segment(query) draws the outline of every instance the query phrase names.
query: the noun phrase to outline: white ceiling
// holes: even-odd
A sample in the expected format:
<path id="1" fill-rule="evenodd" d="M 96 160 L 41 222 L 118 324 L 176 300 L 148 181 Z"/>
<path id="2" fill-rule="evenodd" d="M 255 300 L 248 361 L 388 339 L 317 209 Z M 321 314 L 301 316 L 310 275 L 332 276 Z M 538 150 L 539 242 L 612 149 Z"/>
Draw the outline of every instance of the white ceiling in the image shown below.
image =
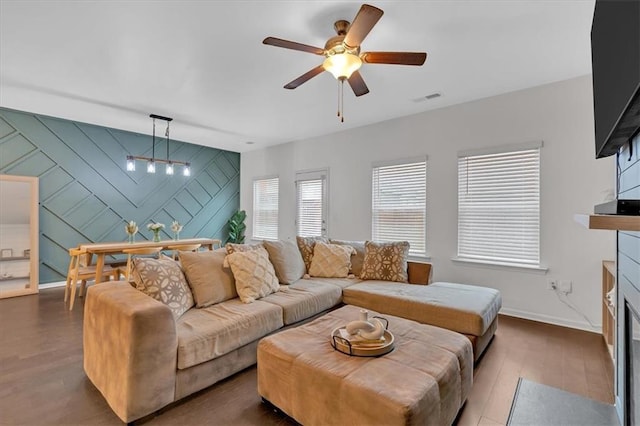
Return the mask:
<path id="1" fill-rule="evenodd" d="M 311 54 L 267 46 L 260 43 L 268 35 L 321 47 L 334 34 L 333 22 L 339 19 L 352 20 L 362 3 L 354 1 L 108 1 L 22 1 L 0 0 L 0 106 L 148 134 L 152 133 L 149 112 L 172 117 L 171 138 L 240 152 L 329 133 L 591 73 L 589 33 L 595 0 L 524 0 L 380 1 L 370 2 L 386 12 L 362 45 L 363 50 L 427 51 L 428 57 L 423 67 L 364 64 L 361 72 L 371 92 L 357 99 L 345 85 L 345 123 L 336 118 L 338 83 L 326 72 L 294 90 L 284 90 L 283 85 L 321 63 L 322 58 Z M 444 96 L 433 101 L 415 101 L 436 91 Z"/>

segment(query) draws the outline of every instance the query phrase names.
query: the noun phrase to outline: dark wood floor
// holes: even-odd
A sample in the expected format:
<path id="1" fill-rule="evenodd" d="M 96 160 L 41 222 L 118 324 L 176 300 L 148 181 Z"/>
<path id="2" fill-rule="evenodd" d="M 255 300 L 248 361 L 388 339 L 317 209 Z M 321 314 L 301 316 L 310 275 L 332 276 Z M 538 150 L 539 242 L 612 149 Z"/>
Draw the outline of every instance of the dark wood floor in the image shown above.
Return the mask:
<path id="1" fill-rule="evenodd" d="M 70 313 L 63 304 L 63 289 L 42 290 L 39 295 L 0 300 L 0 425 L 20 424 L 25 425 L 122 424 L 84 374 L 82 366 L 82 299 Z M 496 337 L 474 372 L 474 386 L 458 420 L 458 425 L 505 425 L 519 376 L 600 401 L 609 403 L 613 401 L 613 369 L 608 353 L 600 335 L 524 320 L 501 316 Z M 286 425 L 294 423 L 262 404 L 256 392 L 256 371 L 253 367 L 196 394 L 164 410 L 154 417 L 143 421 L 148 425 L 204 424 L 235 425 Z"/>

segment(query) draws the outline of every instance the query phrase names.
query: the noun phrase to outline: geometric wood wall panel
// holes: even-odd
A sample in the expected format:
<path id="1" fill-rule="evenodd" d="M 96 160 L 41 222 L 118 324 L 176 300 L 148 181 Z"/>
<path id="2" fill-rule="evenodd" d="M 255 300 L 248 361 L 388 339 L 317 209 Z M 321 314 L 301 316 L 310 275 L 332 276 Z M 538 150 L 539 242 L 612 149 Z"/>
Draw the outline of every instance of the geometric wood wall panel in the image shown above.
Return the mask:
<path id="1" fill-rule="evenodd" d="M 161 167 L 156 174 L 147 174 L 144 165 L 139 162 L 136 172 L 126 172 L 126 155 L 151 156 L 151 136 L 8 109 L 0 108 L 0 173 L 40 177 L 40 282 L 45 283 L 65 280 L 69 260 L 68 249 L 84 242 L 125 241 L 124 225 L 127 220 L 135 220 L 141 228 L 136 240 L 152 239 L 152 234 L 146 230 L 146 224 L 153 220 L 166 224 L 163 238 L 173 238 L 169 226 L 174 219 L 185 225 L 180 237 L 205 237 L 227 239 L 226 222 L 239 207 L 240 169 L 240 154 L 172 140 L 170 144 L 171 158 L 191 163 L 192 177 L 184 177 L 179 173 L 167 177 Z M 166 141 L 156 138 L 156 153 L 166 153 Z"/>

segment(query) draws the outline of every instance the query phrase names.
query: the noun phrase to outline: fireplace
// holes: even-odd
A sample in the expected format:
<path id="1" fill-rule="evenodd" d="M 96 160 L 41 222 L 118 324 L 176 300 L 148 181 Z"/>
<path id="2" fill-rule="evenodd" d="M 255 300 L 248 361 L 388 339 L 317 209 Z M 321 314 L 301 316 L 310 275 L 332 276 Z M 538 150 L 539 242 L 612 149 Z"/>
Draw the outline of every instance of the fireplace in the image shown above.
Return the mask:
<path id="1" fill-rule="evenodd" d="M 633 226 L 628 228 L 623 227 L 617 231 L 617 287 L 616 350 L 615 383 L 616 409 L 622 425 L 627 426 L 640 426 L 640 230 Z M 621 149 L 617 156 L 618 168 L 617 178 L 618 184 L 618 198 L 622 199 L 626 197 L 640 199 L 640 188 L 638 178 L 640 174 L 640 159 L 637 155 L 640 149 L 640 134 L 636 134 L 629 145 Z"/>
<path id="2" fill-rule="evenodd" d="M 618 346 L 619 356 L 617 369 L 619 402 L 621 406 L 623 425 L 628 426 L 640 425 L 640 289 L 636 288 L 623 275 L 620 280 L 619 295 L 620 306 L 619 315 L 620 325 L 618 335 L 621 340 Z"/>

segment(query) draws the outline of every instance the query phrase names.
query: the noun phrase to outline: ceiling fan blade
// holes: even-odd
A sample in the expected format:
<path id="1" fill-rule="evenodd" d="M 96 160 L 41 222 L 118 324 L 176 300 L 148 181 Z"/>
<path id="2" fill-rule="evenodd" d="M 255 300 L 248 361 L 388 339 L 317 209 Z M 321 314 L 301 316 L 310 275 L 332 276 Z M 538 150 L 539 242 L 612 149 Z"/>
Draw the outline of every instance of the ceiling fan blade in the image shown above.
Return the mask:
<path id="1" fill-rule="evenodd" d="M 426 60 L 427 54 L 423 52 L 366 52 L 361 55 L 361 59 L 366 63 L 383 64 L 408 65 L 416 65 L 418 66 L 423 65 Z"/>
<path id="2" fill-rule="evenodd" d="M 369 90 L 361 75 L 359 71 L 355 71 L 348 80 L 349 83 L 353 91 L 356 96 L 361 96 L 369 93 Z"/>
<path id="3" fill-rule="evenodd" d="M 320 74 L 325 71 L 322 65 L 317 66 L 319 67 L 314 68 L 291 82 L 284 86 L 285 89 L 294 89 L 306 82 L 312 78 Z"/>
<path id="4" fill-rule="evenodd" d="M 359 46 L 384 13 L 382 10 L 370 5 L 363 4 L 350 26 L 348 31 L 344 38 L 344 42 L 348 47 L 355 48 Z"/>
<path id="5" fill-rule="evenodd" d="M 320 48 L 291 41 L 286 40 L 273 37 L 268 37 L 263 40 L 263 44 L 270 45 L 277 47 L 285 48 L 295 50 L 302 51 L 318 55 L 324 55 L 324 50 Z"/>

